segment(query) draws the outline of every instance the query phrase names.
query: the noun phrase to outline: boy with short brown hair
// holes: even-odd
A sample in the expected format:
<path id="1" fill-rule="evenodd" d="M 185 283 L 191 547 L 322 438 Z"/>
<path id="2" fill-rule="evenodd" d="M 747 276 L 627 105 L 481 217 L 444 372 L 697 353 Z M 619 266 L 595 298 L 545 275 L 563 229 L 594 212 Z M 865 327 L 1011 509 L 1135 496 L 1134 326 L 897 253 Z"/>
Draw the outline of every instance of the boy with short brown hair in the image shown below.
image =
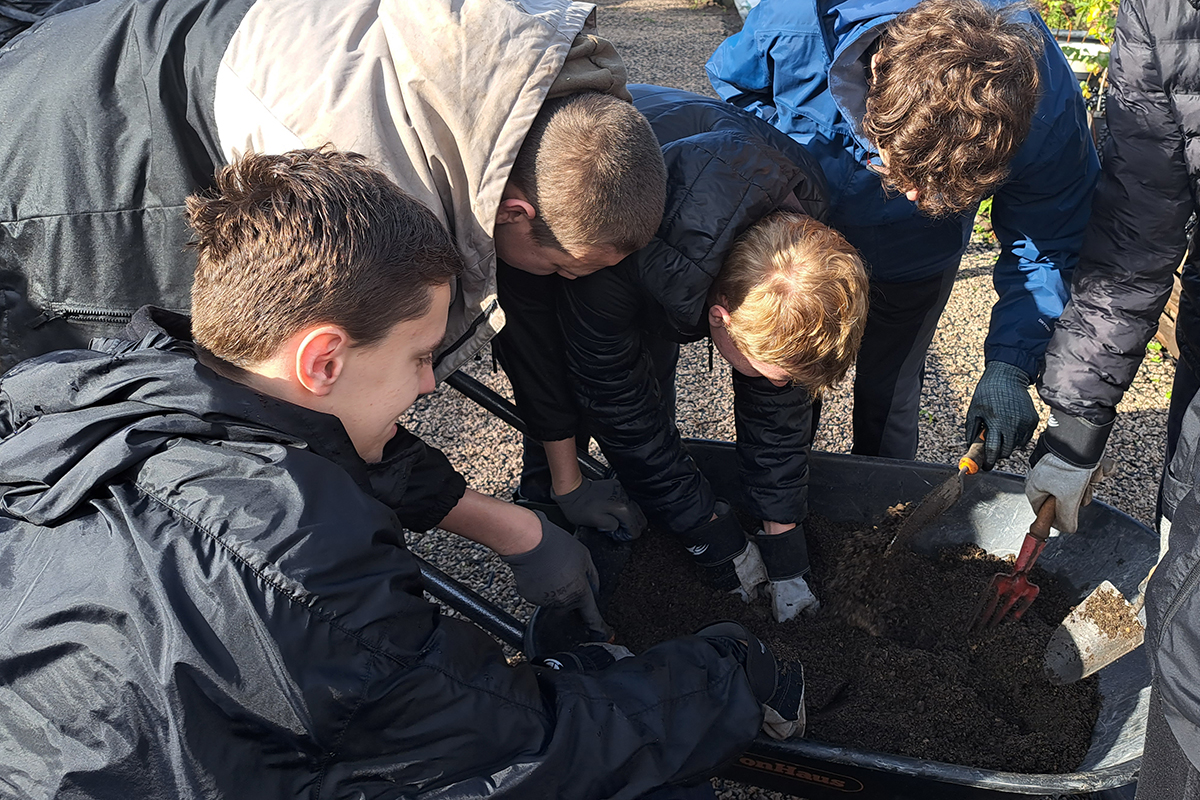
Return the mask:
<path id="1" fill-rule="evenodd" d="M 803 681 L 797 664 L 781 664 L 743 627 L 728 622 L 655 647 L 635 658 L 613 645 L 589 644 L 540 663 L 510 665 L 496 643 L 472 624 L 442 615 L 424 596 L 418 563 L 406 547 L 403 526 L 420 531 L 457 516 L 469 494 L 444 457 L 395 424 L 419 393 L 432 389 L 431 354 L 445 333 L 451 278 L 463 268 L 454 243 L 431 213 L 353 155 L 299 150 L 279 156 L 249 156 L 220 172 L 216 193 L 189 202 L 200 254 L 195 320 L 201 341 L 192 342 L 187 317 L 151 308 L 141 310 L 123 336 L 24 362 L 0 378 L 0 562 L 22 590 L 0 592 L 0 719 L 9 787 L 22 796 L 235 797 L 364 796 L 446 794 L 464 798 L 562 798 L 641 797 L 664 785 L 696 782 L 739 754 L 762 726 L 779 738 L 803 732 Z M 497 550 L 519 552 L 525 511 L 491 499 L 478 520 Z M 247 315 L 261 304 L 270 332 Z"/>

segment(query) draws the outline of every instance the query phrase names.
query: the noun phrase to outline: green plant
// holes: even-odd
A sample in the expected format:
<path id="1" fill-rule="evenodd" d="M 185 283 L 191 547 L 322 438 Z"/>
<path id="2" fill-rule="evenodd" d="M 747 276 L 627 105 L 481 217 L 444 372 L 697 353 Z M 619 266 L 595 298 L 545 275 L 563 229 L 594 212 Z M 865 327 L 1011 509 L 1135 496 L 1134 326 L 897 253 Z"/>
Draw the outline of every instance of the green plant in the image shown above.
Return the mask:
<path id="1" fill-rule="evenodd" d="M 1153 363 L 1162 363 L 1162 354 L 1163 346 L 1158 340 L 1151 340 L 1147 345 L 1147 350 L 1150 354 L 1147 359 Z"/>
<path id="2" fill-rule="evenodd" d="M 997 240 L 993 228 L 991 219 L 993 198 L 988 196 L 981 202 L 974 221 L 973 230 L 974 238 L 985 243 L 994 244 Z"/>
<path id="3" fill-rule="evenodd" d="M 1069 60 L 1083 64 L 1089 71 L 1089 77 L 1081 82 L 1081 92 L 1091 104 L 1103 90 L 1109 59 L 1108 51 L 1113 41 L 1119 0 L 1039 0 L 1038 9 L 1050 30 L 1066 33 L 1067 40 L 1059 45 Z M 1070 42 L 1075 32 L 1084 32 L 1086 37 L 1097 41 L 1105 47 L 1101 52 Z"/>

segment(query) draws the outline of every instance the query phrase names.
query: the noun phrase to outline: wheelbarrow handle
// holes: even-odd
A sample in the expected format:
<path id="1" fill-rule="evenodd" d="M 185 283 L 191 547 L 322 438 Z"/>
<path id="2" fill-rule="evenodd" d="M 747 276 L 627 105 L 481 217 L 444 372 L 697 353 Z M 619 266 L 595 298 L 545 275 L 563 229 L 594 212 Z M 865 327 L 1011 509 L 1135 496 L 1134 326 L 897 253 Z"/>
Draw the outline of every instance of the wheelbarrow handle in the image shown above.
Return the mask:
<path id="1" fill-rule="evenodd" d="M 520 417 L 515 405 L 476 379 L 458 370 L 447 377 L 444 382 L 521 433 L 528 436 L 528 428 Z M 603 464 L 584 451 L 577 449 L 577 456 L 582 474 L 587 478 L 593 480 L 603 480 L 607 475 L 607 471 Z"/>

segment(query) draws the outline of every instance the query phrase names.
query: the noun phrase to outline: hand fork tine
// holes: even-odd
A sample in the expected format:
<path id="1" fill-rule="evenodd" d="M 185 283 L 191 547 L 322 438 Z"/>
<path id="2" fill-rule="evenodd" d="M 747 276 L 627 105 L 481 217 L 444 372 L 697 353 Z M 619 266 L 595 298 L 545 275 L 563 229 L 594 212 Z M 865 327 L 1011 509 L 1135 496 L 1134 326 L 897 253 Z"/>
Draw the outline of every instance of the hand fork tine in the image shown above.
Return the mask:
<path id="1" fill-rule="evenodd" d="M 996 627 L 1013 611 L 1013 621 L 1019 620 L 1037 597 L 1040 588 L 1028 579 L 1028 573 L 1044 548 L 1055 513 L 1055 499 L 1051 496 L 1043 504 L 1024 539 L 1012 573 L 996 573 L 981 597 L 979 607 L 971 626 L 973 632 Z"/>

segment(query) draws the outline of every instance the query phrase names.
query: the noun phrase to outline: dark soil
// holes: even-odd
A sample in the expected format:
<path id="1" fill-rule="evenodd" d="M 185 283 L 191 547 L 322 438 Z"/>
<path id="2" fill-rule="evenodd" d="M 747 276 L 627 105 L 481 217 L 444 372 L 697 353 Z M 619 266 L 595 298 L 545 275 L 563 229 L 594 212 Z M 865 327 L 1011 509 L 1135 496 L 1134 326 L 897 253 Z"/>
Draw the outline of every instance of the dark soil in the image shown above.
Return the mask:
<path id="1" fill-rule="evenodd" d="M 902 510 L 893 508 L 891 519 L 866 531 L 810 517 L 806 525 L 812 565 L 811 586 L 824 605 L 819 614 L 780 625 L 774 622 L 763 600 L 748 606 L 736 597 L 706 588 L 686 551 L 667 536 L 651 532 L 637 542 L 605 615 L 621 643 L 639 652 L 662 640 L 690 633 L 716 618 L 741 620 L 781 658 L 804 662 L 809 739 L 960 765 L 1025 773 L 1073 772 L 1087 752 L 1100 701 L 1097 676 L 1063 687 L 1052 686 L 1042 675 L 1045 643 L 1071 607 L 1071 599 L 1057 589 L 1055 578 L 1035 567 L 1033 579 L 1042 589 L 1037 600 L 1023 618 L 980 633 L 967 632 L 991 575 L 1013 566 L 968 544 L 930 557 L 904 550 L 882 555 Z"/>

